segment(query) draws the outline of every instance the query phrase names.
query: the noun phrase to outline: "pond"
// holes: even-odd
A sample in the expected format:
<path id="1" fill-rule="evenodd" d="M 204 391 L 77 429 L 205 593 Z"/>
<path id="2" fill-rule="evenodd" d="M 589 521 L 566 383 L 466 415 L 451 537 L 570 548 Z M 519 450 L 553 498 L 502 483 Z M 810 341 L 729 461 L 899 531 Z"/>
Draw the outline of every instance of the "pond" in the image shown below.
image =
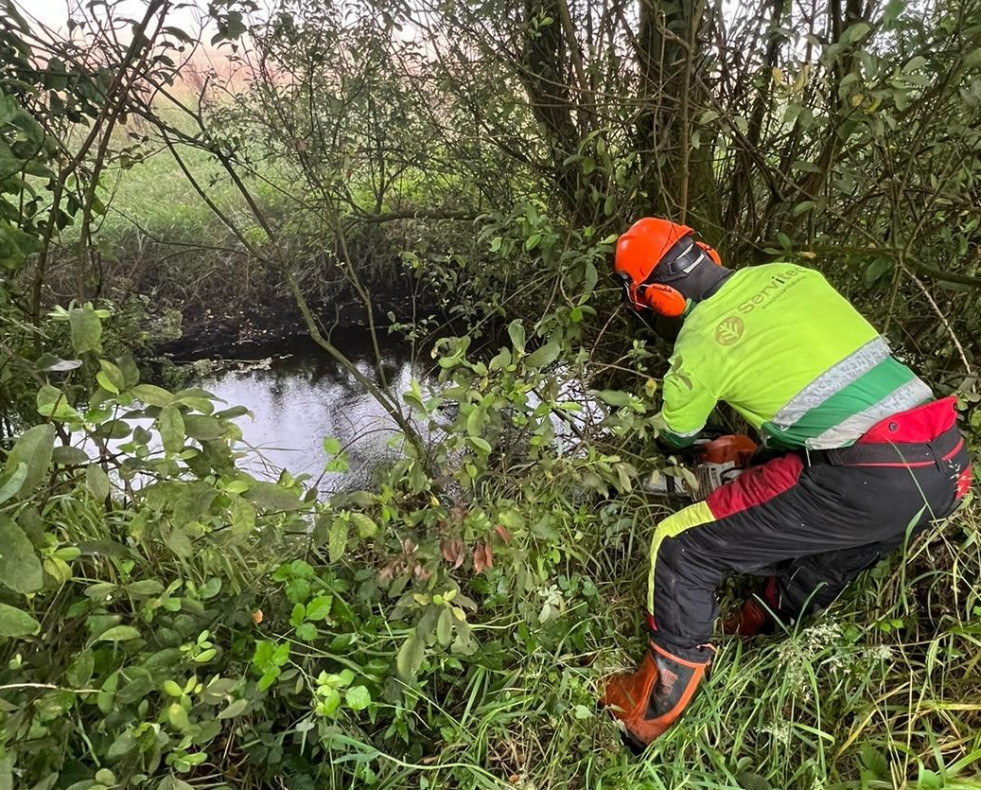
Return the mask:
<path id="1" fill-rule="evenodd" d="M 369 485 L 373 471 L 380 463 L 400 457 L 402 443 L 393 420 L 353 376 L 305 335 L 250 349 L 247 360 L 218 360 L 215 371 L 201 375 L 193 382 L 230 404 L 246 406 L 253 414 L 236 420 L 243 432 L 242 450 L 248 452 L 239 467 L 257 476 L 275 477 L 283 467 L 295 475 L 308 474 L 318 489 L 325 493 Z M 415 362 L 410 346 L 386 340 L 381 352 L 382 369 L 390 392 L 400 393 L 408 390 L 412 376 L 426 382 L 428 355 Z M 363 331 L 336 333 L 333 340 L 364 376 L 380 384 L 378 368 L 367 333 Z M 350 470 L 344 473 L 323 473 L 327 459 L 322 442 L 327 436 L 338 439 L 350 459 Z M 204 372 L 210 364 L 199 362 L 195 368 Z"/>

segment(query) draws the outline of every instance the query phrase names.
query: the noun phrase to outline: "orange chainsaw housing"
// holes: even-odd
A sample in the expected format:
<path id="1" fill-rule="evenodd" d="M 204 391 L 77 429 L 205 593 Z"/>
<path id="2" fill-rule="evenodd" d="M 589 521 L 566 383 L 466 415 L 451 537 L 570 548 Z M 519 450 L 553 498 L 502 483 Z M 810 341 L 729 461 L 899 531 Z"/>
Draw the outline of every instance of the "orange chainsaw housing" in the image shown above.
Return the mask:
<path id="1" fill-rule="evenodd" d="M 757 450 L 757 445 L 753 440 L 744 435 L 727 435 L 709 442 L 700 449 L 700 462 L 716 464 L 734 464 L 736 468 L 745 467 Z"/>
<path id="2" fill-rule="evenodd" d="M 743 435 L 727 435 L 706 443 L 699 448 L 699 461 L 694 471 L 698 485 L 692 496 L 697 501 L 703 500 L 716 489 L 738 477 L 747 466 L 757 449 L 757 445 L 748 437 Z"/>

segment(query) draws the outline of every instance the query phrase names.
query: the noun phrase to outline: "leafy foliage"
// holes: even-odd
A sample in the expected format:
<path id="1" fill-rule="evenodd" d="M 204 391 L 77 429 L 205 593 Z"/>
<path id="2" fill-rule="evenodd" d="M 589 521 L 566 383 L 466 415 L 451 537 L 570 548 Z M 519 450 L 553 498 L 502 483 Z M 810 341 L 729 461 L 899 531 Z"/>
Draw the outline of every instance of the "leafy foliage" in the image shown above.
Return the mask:
<path id="1" fill-rule="evenodd" d="M 200 41 L 168 20 L 169 4 L 152 1 L 134 19 L 116 2 L 82 7 L 83 37 L 38 36 L 8 2 L 0 18 L 0 386 L 4 436 L 0 502 L 0 787 L 71 790 L 267 787 L 678 787 L 966 787 L 975 782 L 981 750 L 976 699 L 981 559 L 973 508 L 912 548 L 909 566 L 884 563 L 819 623 L 749 648 L 723 640 L 713 679 L 683 721 L 638 764 L 625 760 L 612 723 L 594 712 L 597 683 L 642 650 L 637 618 L 651 524 L 665 511 L 640 491 L 647 475 L 686 471 L 655 451 L 659 352 L 606 318 L 614 303 L 604 275 L 616 231 L 653 207 L 696 224 L 738 264 L 779 255 L 822 266 L 944 390 L 958 390 L 975 446 L 981 423 L 975 380 L 976 331 L 978 35 L 975 0 L 880 8 L 769 6 L 733 16 L 684 2 L 660 8 L 552 0 L 519 4 L 278 3 L 268 16 L 237 0 L 212 3 L 216 45 L 251 74 L 251 90 L 216 93 L 217 73 L 188 88 L 179 78 Z M 380 472 L 376 487 L 320 500 L 305 478 L 258 479 L 240 469 L 242 408 L 219 403 L 206 391 L 147 382 L 132 350 L 146 342 L 141 309 L 102 299 L 113 286 L 185 300 L 290 291 L 320 346 L 355 373 L 403 430 L 402 458 Z M 110 173 L 130 177 L 154 147 L 166 153 L 215 221 L 195 237 L 161 223 L 192 261 L 167 271 L 146 257 L 130 269 L 96 233 L 112 209 Z M 373 341 L 385 327 L 377 296 L 387 286 L 409 295 L 391 324 L 432 355 L 436 376 L 399 392 L 360 373 L 332 343 L 310 301 L 359 300 Z M 330 473 L 348 465 L 341 442 L 324 439 Z"/>

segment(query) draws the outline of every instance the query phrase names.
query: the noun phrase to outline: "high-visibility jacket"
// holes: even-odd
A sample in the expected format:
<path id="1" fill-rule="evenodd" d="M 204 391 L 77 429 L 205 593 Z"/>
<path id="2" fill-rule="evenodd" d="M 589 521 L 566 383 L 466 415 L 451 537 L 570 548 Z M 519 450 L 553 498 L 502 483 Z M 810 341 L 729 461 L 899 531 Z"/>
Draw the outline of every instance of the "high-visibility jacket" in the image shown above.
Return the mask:
<path id="1" fill-rule="evenodd" d="M 685 446 L 701 431 L 717 402 L 727 402 L 757 430 L 767 447 L 825 449 L 849 446 L 880 420 L 933 399 L 932 392 L 909 368 L 893 357 L 884 338 L 816 271 L 788 263 L 773 263 L 736 270 L 713 296 L 697 304 L 685 318 L 664 382 L 662 417 L 666 427 L 663 437 L 676 446 Z"/>

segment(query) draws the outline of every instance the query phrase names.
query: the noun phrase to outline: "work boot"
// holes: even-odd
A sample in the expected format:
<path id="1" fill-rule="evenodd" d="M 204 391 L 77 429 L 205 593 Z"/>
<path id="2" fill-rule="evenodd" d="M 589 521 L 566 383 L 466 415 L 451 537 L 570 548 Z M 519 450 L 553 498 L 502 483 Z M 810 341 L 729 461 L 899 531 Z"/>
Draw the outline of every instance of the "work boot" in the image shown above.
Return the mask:
<path id="1" fill-rule="evenodd" d="M 772 633 L 775 624 L 771 614 L 752 596 L 744 602 L 740 609 L 725 619 L 721 627 L 722 634 L 739 636 L 745 639 L 766 633 Z"/>
<path id="2" fill-rule="evenodd" d="M 638 755 L 655 739 L 664 733 L 680 716 L 692 698 L 709 665 L 710 660 L 700 663 L 685 660 L 669 653 L 651 641 L 639 668 L 635 672 L 616 675 L 607 683 L 600 705 L 609 709 L 623 729 L 625 743 Z"/>
<path id="3" fill-rule="evenodd" d="M 728 617 L 722 623 L 721 630 L 723 634 L 739 636 L 746 639 L 762 634 L 769 634 L 775 632 L 776 622 L 771 612 L 777 610 L 779 602 L 776 584 L 776 577 L 770 576 L 760 597 L 767 602 L 765 607 L 755 595 L 745 600 L 739 610 Z"/>

